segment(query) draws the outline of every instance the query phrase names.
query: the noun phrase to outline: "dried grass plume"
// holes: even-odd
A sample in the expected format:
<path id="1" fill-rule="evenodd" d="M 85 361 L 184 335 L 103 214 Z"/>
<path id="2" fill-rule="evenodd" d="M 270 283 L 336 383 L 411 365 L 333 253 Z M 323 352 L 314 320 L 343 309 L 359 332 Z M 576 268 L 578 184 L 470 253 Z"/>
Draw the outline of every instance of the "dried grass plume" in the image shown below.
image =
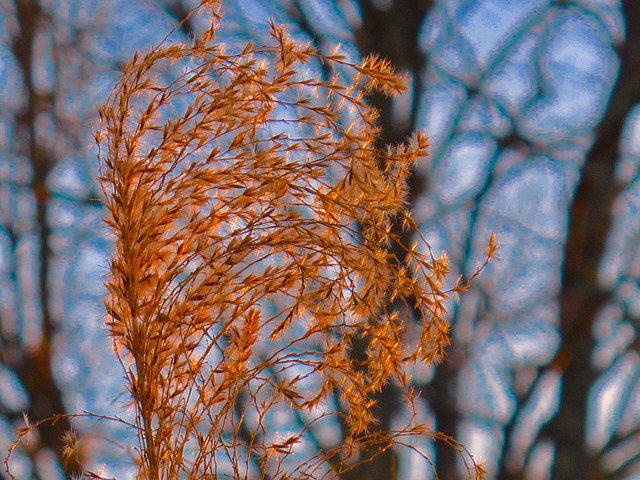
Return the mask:
<path id="1" fill-rule="evenodd" d="M 308 46 L 295 44 L 282 28 L 271 24 L 271 44 L 229 53 L 215 38 L 220 19 L 217 1 L 207 1 L 198 8 L 212 16 L 211 27 L 187 45 L 167 41 L 143 55 L 136 54 L 100 112 L 101 126 L 97 134 L 102 183 L 110 216 L 108 223 L 116 239 L 108 286 L 108 327 L 125 372 L 134 405 L 140 442 L 139 479 L 262 478 L 279 479 L 334 478 L 357 465 L 359 449 L 380 445 L 381 450 L 412 435 L 436 435 L 417 423 L 395 432 L 373 431 L 372 396 L 392 380 L 413 399 L 405 372 L 408 362 L 433 362 L 441 358 L 449 339 L 443 303 L 449 293 L 442 288 L 448 271 L 446 257 L 434 258 L 426 242 L 405 246 L 400 241 L 397 227 L 417 231 L 406 201 L 409 175 L 416 160 L 427 155 L 428 140 L 419 131 L 406 145 L 378 149 L 376 114 L 363 97 L 370 90 L 396 95 L 404 86 L 388 62 L 372 56 L 356 64 L 337 54 L 324 57 Z M 304 439 L 318 421 L 336 415 L 346 428 L 341 442 L 330 449 L 305 457 Z M 286 435 L 272 435 L 272 412 L 283 407 L 308 420 L 288 427 Z M 354 356 L 354 339 L 367 345 L 363 356 Z M 335 72 L 331 78 L 319 79 L 321 71 Z M 482 468 L 469 464 L 479 479 Z M 405 314 L 402 304 L 421 318 Z"/>

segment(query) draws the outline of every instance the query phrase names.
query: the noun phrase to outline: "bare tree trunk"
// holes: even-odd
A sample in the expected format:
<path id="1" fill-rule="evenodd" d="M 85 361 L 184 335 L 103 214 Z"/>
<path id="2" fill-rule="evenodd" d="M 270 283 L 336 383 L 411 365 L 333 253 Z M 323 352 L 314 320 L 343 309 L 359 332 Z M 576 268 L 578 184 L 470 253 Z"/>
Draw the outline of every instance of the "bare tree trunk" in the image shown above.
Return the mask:
<path id="1" fill-rule="evenodd" d="M 552 365 L 563 373 L 562 393 L 558 413 L 544 430 L 555 443 L 556 449 L 552 478 L 557 480 L 606 478 L 599 465 L 597 455 L 589 452 L 585 446 L 585 429 L 587 417 L 587 397 L 597 375 L 591 365 L 591 356 L 595 343 L 590 330 L 598 312 L 609 297 L 609 293 L 598 284 L 597 270 L 605 248 L 605 242 L 610 229 L 613 203 L 619 190 L 614 175 L 618 146 L 624 121 L 630 108 L 640 100 L 640 85 L 637 81 L 640 75 L 640 3 L 628 0 L 623 3 L 627 24 L 627 40 L 619 50 L 622 68 L 607 111 L 598 131 L 598 137 L 587 157 L 572 205 L 568 237 L 565 246 L 565 259 L 562 290 L 560 297 L 562 343 Z"/>
<path id="2" fill-rule="evenodd" d="M 29 414 L 32 422 L 66 412 L 61 391 L 56 384 L 52 371 L 52 358 L 51 343 L 57 327 L 49 307 L 48 278 L 52 252 L 49 247 L 50 230 L 47 221 L 47 195 L 46 181 L 54 162 L 52 155 L 37 138 L 36 123 L 38 114 L 53 111 L 54 99 L 52 95 L 39 93 L 35 87 L 33 75 L 34 40 L 39 28 L 45 28 L 49 20 L 37 0 L 17 0 L 14 5 L 19 30 L 12 40 L 11 47 L 21 70 L 25 92 L 25 107 L 16 115 L 16 142 L 18 153 L 28 158 L 31 164 L 31 183 L 32 197 L 36 204 L 35 227 L 39 245 L 39 269 L 34 290 L 37 294 L 40 311 L 42 338 L 39 346 L 33 351 L 25 347 L 19 339 L 2 332 L 3 351 L 15 353 L 3 355 L 3 361 L 15 371 L 29 396 L 30 404 Z M 55 452 L 67 475 L 80 474 L 83 470 L 75 458 L 63 458 L 61 447 L 61 435 L 71 427 L 67 419 L 61 418 L 55 424 L 47 423 L 39 428 L 41 447 Z M 15 231 L 12 238 L 17 239 Z"/>
<path id="3" fill-rule="evenodd" d="M 406 140 L 416 130 L 416 117 L 423 84 L 421 74 L 426 61 L 424 52 L 420 49 L 418 41 L 419 32 L 424 19 L 433 4 L 432 0 L 395 0 L 388 10 L 379 10 L 371 0 L 358 0 L 363 21 L 356 33 L 356 41 L 362 56 L 377 54 L 387 59 L 401 72 L 410 72 L 413 91 L 412 103 L 405 119 L 394 118 L 392 107 L 392 99 L 379 94 L 369 95 L 369 101 L 380 113 L 380 124 L 382 129 L 378 142 L 381 146 L 385 144 L 397 144 Z M 363 454 L 364 458 L 372 459 L 353 471 L 340 476 L 345 480 L 365 478 L 369 480 L 392 480 L 396 478 L 396 455 L 390 449 L 381 455 L 377 447 Z M 388 430 L 391 426 L 391 418 L 400 407 L 398 394 L 392 386 L 388 386 L 375 397 L 377 405 L 375 413 L 378 421 L 376 428 L 380 431 Z M 320 39 L 320 34 L 314 30 L 313 23 L 302 14 L 299 8 L 291 17 L 315 40 Z M 411 180 L 410 200 L 414 200 L 420 193 L 426 183 L 423 178 L 413 176 Z M 354 356 L 364 356 L 365 344 L 355 348 Z M 401 263 L 405 253 L 397 251 L 398 258 Z M 407 244 L 412 240 L 405 234 L 403 240 Z M 397 234 L 402 234 L 401 230 L 397 229 Z"/>

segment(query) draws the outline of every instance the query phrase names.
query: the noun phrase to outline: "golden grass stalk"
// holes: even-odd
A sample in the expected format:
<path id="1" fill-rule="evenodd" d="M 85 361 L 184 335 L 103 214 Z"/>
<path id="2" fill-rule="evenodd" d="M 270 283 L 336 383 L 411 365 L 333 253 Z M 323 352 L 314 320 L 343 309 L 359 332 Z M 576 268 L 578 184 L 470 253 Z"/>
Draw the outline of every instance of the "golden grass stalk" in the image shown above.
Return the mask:
<path id="1" fill-rule="evenodd" d="M 96 135 L 109 224 L 116 240 L 108 283 L 107 323 L 133 399 L 140 442 L 139 479 L 260 478 L 335 478 L 358 464 L 358 450 L 378 445 L 381 452 L 413 435 L 437 436 L 416 423 L 396 432 L 373 432 L 372 395 L 394 380 L 412 401 L 413 397 L 404 371 L 408 362 L 432 362 L 441 358 L 449 338 L 443 303 L 449 293 L 442 288 L 448 271 L 446 257 L 434 258 L 427 243 L 404 247 L 393 225 L 417 231 L 406 200 L 409 175 L 416 160 L 427 155 L 428 139 L 419 131 L 406 145 L 385 149 L 376 148 L 377 114 L 362 97 L 371 89 L 394 95 L 405 88 L 387 61 L 372 57 L 355 64 L 338 54 L 326 56 L 292 41 L 281 28 L 271 24 L 271 44 L 230 52 L 214 39 L 220 20 L 217 1 L 207 1 L 198 8 L 211 11 L 211 27 L 187 45 L 166 42 L 143 55 L 135 55 L 100 112 L 101 126 Z M 305 437 L 323 417 L 338 414 L 347 428 L 339 445 L 303 459 Z M 301 425 L 292 424 L 285 435 L 272 435 L 271 413 L 284 407 L 312 419 Z M 321 62 L 332 71 L 349 72 L 326 81 L 315 78 Z M 355 338 L 366 341 L 366 356 L 355 359 L 351 347 Z M 402 302 L 421 316 L 418 321 L 398 312 Z M 340 409 L 327 406 L 336 395 Z"/>

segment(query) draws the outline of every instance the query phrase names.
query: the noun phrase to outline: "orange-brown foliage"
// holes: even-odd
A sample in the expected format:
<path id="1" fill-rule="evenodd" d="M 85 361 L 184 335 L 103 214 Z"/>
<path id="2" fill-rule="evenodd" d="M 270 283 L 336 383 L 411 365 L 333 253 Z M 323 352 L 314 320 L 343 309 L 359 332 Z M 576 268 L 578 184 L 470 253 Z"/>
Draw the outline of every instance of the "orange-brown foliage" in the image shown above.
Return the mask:
<path id="1" fill-rule="evenodd" d="M 369 90 L 396 95 L 404 86 L 387 61 L 372 57 L 354 64 L 341 55 L 323 56 L 307 46 L 295 44 L 279 26 L 271 25 L 271 44 L 228 53 L 214 38 L 220 19 L 217 2 L 208 0 L 198 8 L 211 10 L 212 26 L 189 45 L 166 42 L 143 55 L 135 55 L 101 111 L 101 127 L 97 133 L 102 183 L 110 216 L 108 223 L 116 238 L 106 303 L 109 330 L 126 375 L 135 410 L 140 442 L 139 479 L 258 478 L 335 478 L 358 464 L 358 450 L 408 444 L 412 435 L 438 436 L 422 425 L 410 423 L 403 429 L 385 433 L 374 428 L 373 394 L 394 381 L 412 403 L 413 395 L 405 370 L 411 362 L 431 363 L 441 358 L 449 340 L 443 302 L 448 296 L 442 285 L 448 272 L 446 257 L 434 258 L 424 239 L 409 247 L 402 245 L 395 226 L 417 232 L 407 201 L 408 180 L 414 162 L 427 155 L 428 139 L 419 131 L 407 144 L 383 150 L 377 147 L 376 113 L 363 98 Z M 324 417 L 338 415 L 346 428 L 340 444 L 306 458 L 302 447 L 307 431 Z M 271 435 L 272 411 L 283 408 L 300 413 L 306 422 L 288 427 L 286 435 Z M 364 358 L 355 359 L 351 347 L 355 338 L 367 342 Z M 315 78 L 320 64 L 337 75 L 326 81 Z M 469 464 L 478 479 L 483 469 Z M 452 439 L 440 437 L 463 452 Z M 418 312 L 418 320 L 406 312 Z"/>

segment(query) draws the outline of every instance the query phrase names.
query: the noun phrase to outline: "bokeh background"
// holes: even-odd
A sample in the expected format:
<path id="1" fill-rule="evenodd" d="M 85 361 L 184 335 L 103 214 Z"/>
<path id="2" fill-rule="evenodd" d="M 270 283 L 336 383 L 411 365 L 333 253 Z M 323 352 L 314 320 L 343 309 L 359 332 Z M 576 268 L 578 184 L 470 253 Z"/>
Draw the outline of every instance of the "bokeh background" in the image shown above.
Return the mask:
<path id="1" fill-rule="evenodd" d="M 369 98 L 380 109 L 383 141 L 397 144 L 419 128 L 431 138 L 431 155 L 418 164 L 410 189 L 416 219 L 436 254 L 447 251 L 454 274 L 472 274 L 484 256 L 490 231 L 499 234 L 500 254 L 467 293 L 449 307 L 454 342 L 440 367 L 413 371 L 426 422 L 463 442 L 474 455 L 485 458 L 489 479 L 640 479 L 640 362 L 638 334 L 640 315 L 640 1 L 628 0 L 221 0 L 224 21 L 217 38 L 232 50 L 249 42 L 268 42 L 267 20 L 284 25 L 296 40 L 313 43 L 321 53 L 341 52 L 356 60 L 375 52 L 389 59 L 407 79 L 408 91 L 400 99 Z M 0 0 L 0 453 L 9 449 L 26 411 L 33 422 L 56 413 L 92 412 L 132 418 L 121 370 L 104 329 L 103 286 L 111 245 L 96 179 L 98 169 L 92 133 L 97 123 L 97 105 L 104 101 L 134 50 L 144 51 L 161 41 L 196 3 L 190 0 Z M 88 463 L 108 477 L 133 478 L 131 457 L 136 439 L 118 423 L 79 418 L 73 424 L 81 436 Z M 78 471 L 60 455 L 60 435 L 71 425 L 63 418 L 54 425 L 44 426 L 13 454 L 13 471 L 18 479 L 59 479 Z M 410 455 L 390 451 L 358 478 L 372 480 L 433 478 L 433 470 Z M 443 480 L 468 478 L 455 452 L 445 444 L 422 444 Z M 392 390 L 380 394 L 380 425 L 393 426 L 399 403 Z M 184 23 L 173 37 L 185 42 L 204 26 L 194 19 Z"/>

